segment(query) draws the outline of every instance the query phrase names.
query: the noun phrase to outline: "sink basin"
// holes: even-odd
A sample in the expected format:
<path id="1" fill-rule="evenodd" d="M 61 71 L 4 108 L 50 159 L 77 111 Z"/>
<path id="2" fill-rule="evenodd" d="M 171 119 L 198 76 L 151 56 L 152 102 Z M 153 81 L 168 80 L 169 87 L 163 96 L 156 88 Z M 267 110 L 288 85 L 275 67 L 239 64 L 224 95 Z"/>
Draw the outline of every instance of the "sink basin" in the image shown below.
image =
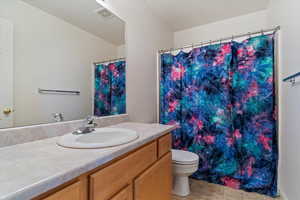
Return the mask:
<path id="1" fill-rule="evenodd" d="M 132 130 L 119 128 L 97 128 L 92 132 L 87 134 L 79 135 L 75 135 L 71 133 L 67 134 L 63 136 L 58 140 L 57 144 L 64 147 L 73 148 L 87 149 L 102 148 L 117 146 L 131 142 L 137 139 L 139 136 L 137 132 Z"/>

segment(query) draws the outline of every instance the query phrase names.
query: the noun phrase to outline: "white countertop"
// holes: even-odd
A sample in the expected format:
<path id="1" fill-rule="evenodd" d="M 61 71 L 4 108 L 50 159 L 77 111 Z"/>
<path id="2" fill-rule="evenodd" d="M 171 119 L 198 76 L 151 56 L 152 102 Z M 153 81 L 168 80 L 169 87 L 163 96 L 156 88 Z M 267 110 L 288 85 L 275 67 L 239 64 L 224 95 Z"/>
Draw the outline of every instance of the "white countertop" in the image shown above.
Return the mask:
<path id="1" fill-rule="evenodd" d="M 111 126 L 112 127 L 126 128 L 138 131 L 140 138 L 128 144 L 115 147 L 103 149 L 72 149 L 60 147 L 56 143 L 59 137 L 42 140 L 0 148 L 0 200 L 26 200 L 39 195 L 64 183 L 77 177 L 82 174 L 98 167 L 116 158 L 173 130 L 176 127 L 166 125 L 134 123 L 129 122 Z"/>

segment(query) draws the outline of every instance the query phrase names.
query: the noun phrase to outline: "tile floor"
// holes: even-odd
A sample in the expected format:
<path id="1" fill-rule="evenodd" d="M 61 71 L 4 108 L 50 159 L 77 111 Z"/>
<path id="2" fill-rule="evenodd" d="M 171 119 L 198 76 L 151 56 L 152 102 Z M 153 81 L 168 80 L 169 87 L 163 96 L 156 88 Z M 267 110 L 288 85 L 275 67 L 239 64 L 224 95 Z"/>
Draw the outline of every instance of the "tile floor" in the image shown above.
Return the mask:
<path id="1" fill-rule="evenodd" d="M 191 192 L 192 192 L 189 196 L 185 197 L 179 197 L 174 195 L 172 200 L 283 200 L 280 198 L 272 198 L 254 193 L 250 193 L 238 190 L 236 190 L 226 187 L 214 184 L 204 182 L 204 181 L 191 180 Z"/>

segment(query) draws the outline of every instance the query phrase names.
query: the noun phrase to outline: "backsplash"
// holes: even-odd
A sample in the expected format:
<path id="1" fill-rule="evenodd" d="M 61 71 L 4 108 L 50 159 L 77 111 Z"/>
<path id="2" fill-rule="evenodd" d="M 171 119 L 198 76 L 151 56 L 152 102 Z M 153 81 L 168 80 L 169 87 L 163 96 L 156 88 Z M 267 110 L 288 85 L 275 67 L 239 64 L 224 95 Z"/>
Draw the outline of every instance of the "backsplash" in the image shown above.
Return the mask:
<path id="1" fill-rule="evenodd" d="M 68 133 L 73 131 L 82 126 L 85 120 L 78 120 L 74 121 L 62 122 L 58 123 L 46 124 L 31 126 L 14 128 L 8 129 L 4 129 L 0 130 L 0 147 L 8 146 L 40 140 L 53 137 L 61 136 Z M 128 114 L 124 114 L 120 115 L 117 115 L 104 117 L 100 117 L 95 119 L 95 123 L 97 123 L 98 127 L 103 127 L 129 121 L 129 117 Z"/>

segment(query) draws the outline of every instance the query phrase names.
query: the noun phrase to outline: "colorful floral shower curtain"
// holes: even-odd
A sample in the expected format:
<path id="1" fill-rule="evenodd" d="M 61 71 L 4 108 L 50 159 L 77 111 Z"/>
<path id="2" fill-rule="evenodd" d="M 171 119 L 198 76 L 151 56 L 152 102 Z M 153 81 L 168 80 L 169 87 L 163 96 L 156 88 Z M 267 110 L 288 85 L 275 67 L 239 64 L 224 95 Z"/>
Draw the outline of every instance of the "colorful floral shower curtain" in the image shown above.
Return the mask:
<path id="1" fill-rule="evenodd" d="M 274 70 L 274 35 L 263 35 L 248 39 L 240 43 L 234 42 L 212 45 L 194 49 L 190 53 L 181 52 L 175 56 L 168 53 L 161 55 L 160 114 L 160 122 L 164 124 L 179 124 L 180 128 L 173 132 L 173 147 L 197 153 L 200 158 L 198 171 L 192 176 L 195 178 L 252 192 L 256 192 L 272 196 L 277 196 L 277 168 L 278 152 L 276 124 L 276 116 Z"/>
<path id="2" fill-rule="evenodd" d="M 125 65 L 126 65 L 125 61 L 119 61 L 114 63 L 104 64 L 100 64 L 96 65 L 95 70 L 95 85 L 94 108 L 94 116 L 106 116 L 111 115 L 122 114 L 126 113 L 126 87 L 125 82 L 126 78 L 125 73 Z"/>

